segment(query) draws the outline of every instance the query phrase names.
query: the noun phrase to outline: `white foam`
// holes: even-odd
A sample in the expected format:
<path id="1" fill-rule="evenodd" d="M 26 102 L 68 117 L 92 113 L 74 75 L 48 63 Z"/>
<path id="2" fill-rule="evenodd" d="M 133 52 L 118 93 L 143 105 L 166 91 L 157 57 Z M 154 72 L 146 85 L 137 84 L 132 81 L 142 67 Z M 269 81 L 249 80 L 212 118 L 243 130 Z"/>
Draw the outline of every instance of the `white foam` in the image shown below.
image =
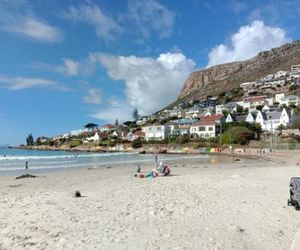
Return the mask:
<path id="1" fill-rule="evenodd" d="M 0 158 L 0 162 L 1 160 L 3 161 L 10 160 L 8 161 L 15 160 L 33 160 L 50 159 L 54 159 L 73 158 L 83 158 L 96 157 L 94 158 L 100 157 L 104 157 L 120 155 L 135 155 L 139 153 L 125 153 L 121 152 L 119 153 L 101 153 L 95 154 L 97 153 L 85 154 L 81 154 L 63 155 L 45 156 L 31 156 L 33 155 L 27 156 L 23 156 L 25 155 L 19 156 L 1 156 Z"/>

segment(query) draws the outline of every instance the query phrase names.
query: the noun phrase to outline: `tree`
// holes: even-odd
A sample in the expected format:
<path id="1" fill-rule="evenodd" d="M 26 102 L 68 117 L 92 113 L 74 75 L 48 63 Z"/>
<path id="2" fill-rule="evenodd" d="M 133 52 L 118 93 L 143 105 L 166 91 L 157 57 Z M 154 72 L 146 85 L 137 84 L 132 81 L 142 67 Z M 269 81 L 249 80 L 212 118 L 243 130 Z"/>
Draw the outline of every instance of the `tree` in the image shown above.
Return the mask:
<path id="1" fill-rule="evenodd" d="M 119 124 L 118 118 L 116 118 L 115 123 L 116 126 L 120 125 Z"/>
<path id="2" fill-rule="evenodd" d="M 87 124 L 83 127 L 89 130 L 94 130 L 97 126 L 98 128 L 98 125 L 94 123 L 89 123 Z"/>
<path id="3" fill-rule="evenodd" d="M 283 132 L 281 131 L 285 129 L 285 126 L 282 124 L 280 124 L 277 129 L 279 132 Z"/>
<path id="4" fill-rule="evenodd" d="M 263 107 L 262 105 L 258 105 L 256 108 L 256 110 L 262 111 Z"/>
<path id="5" fill-rule="evenodd" d="M 139 116 L 138 109 L 136 108 L 134 108 L 133 113 L 133 117 L 135 121 L 138 120 Z"/>
<path id="6" fill-rule="evenodd" d="M 239 114 L 243 113 L 243 107 L 241 106 L 237 106 L 237 113 Z"/>
<path id="7" fill-rule="evenodd" d="M 134 148 L 141 148 L 143 145 L 142 141 L 139 139 L 135 139 L 137 140 L 132 141 L 131 145 L 133 149 Z"/>
<path id="8" fill-rule="evenodd" d="M 32 134 L 29 134 L 26 139 L 26 142 L 27 146 L 33 146 L 34 144 L 34 140 Z"/>

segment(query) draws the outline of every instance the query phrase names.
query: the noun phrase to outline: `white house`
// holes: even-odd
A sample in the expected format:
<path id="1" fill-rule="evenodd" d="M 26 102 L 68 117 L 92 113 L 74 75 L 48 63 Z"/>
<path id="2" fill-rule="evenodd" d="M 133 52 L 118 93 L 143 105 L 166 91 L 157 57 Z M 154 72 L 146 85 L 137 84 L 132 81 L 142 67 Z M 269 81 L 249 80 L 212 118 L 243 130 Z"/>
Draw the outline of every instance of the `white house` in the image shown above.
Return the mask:
<path id="1" fill-rule="evenodd" d="M 98 142 L 102 139 L 101 138 L 97 132 L 96 132 L 94 136 L 86 138 L 84 141 L 84 143 L 91 142 Z"/>
<path id="2" fill-rule="evenodd" d="M 200 122 L 197 122 L 191 125 L 190 128 L 190 135 L 193 137 L 197 136 L 198 137 L 206 138 L 206 139 L 215 137 L 220 131 L 219 127 L 221 126 L 219 125 L 225 121 L 223 115 L 210 115 L 212 116 L 208 116 L 202 117 Z"/>
<path id="3" fill-rule="evenodd" d="M 283 98 L 285 97 L 285 93 L 277 93 L 279 94 L 275 94 L 275 103 L 280 103 Z"/>
<path id="4" fill-rule="evenodd" d="M 195 106 L 193 106 L 193 107 L 187 110 L 185 114 L 185 118 L 195 118 L 199 117 L 200 113 L 201 113 L 201 109 L 199 107 Z"/>
<path id="5" fill-rule="evenodd" d="M 279 105 L 281 106 L 284 105 L 288 106 L 292 105 L 296 106 L 299 105 L 299 97 L 294 95 L 290 95 L 286 96 L 279 101 Z"/>
<path id="6" fill-rule="evenodd" d="M 142 125 L 148 122 L 149 121 L 149 117 L 147 116 L 142 116 L 144 117 L 140 117 L 136 122 L 137 125 Z"/>
<path id="7" fill-rule="evenodd" d="M 89 131 L 88 129 L 82 129 L 78 130 L 72 130 L 70 133 L 71 136 L 79 136 L 79 135 Z"/>
<path id="8" fill-rule="evenodd" d="M 278 71 L 274 76 L 275 79 L 281 78 L 285 78 L 288 74 L 288 72 L 286 71 Z"/>
<path id="9" fill-rule="evenodd" d="M 221 104 L 220 105 L 216 105 L 215 108 L 215 113 L 218 114 L 222 114 L 224 109 L 225 109 L 225 105 Z"/>
<path id="10" fill-rule="evenodd" d="M 291 68 L 291 76 L 294 77 L 299 77 L 300 75 L 300 64 L 298 65 L 292 65 Z"/>
<path id="11" fill-rule="evenodd" d="M 261 125 L 262 130 L 271 132 L 272 130 L 273 132 L 281 125 L 285 126 L 288 125 L 292 120 L 292 116 L 285 108 L 281 111 L 264 112 L 258 111 L 255 121 Z"/>
<path id="12" fill-rule="evenodd" d="M 250 106 L 249 111 L 252 112 L 250 111 L 255 111 L 258 106 L 263 106 L 265 104 L 266 96 L 256 96 L 252 97 L 248 97 L 243 99 L 243 102 L 249 103 Z"/>
<path id="13" fill-rule="evenodd" d="M 102 126 L 101 125 L 100 131 L 103 132 L 112 132 L 116 130 L 117 128 L 117 126 L 110 124 L 106 124 Z"/>
<path id="14" fill-rule="evenodd" d="M 256 115 L 250 112 L 249 112 L 247 116 L 245 121 L 250 123 L 254 123 L 256 119 Z"/>
<path id="15" fill-rule="evenodd" d="M 217 132 L 216 126 L 217 124 L 213 121 L 200 121 L 200 122 L 193 124 L 190 128 L 190 132 L 191 136 L 195 136 L 207 139 L 212 138 L 216 136 L 216 130 Z"/>
<path id="16" fill-rule="evenodd" d="M 142 128 L 142 129 L 145 134 L 145 139 L 146 141 L 153 140 L 161 140 L 165 139 L 169 134 L 170 136 L 170 127 L 167 125 L 150 125 Z"/>

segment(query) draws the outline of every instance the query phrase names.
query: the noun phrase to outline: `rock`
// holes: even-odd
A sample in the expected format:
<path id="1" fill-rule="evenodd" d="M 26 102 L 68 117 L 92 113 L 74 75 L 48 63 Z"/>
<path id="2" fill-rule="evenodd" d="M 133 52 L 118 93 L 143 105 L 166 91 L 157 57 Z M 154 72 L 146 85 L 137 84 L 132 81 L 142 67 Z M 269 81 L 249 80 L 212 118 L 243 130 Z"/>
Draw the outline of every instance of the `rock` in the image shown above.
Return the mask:
<path id="1" fill-rule="evenodd" d="M 17 179 L 26 178 L 35 178 L 38 176 L 27 174 L 22 175 L 15 178 Z"/>
<path id="2" fill-rule="evenodd" d="M 274 73 L 280 70 L 290 70 L 291 65 L 299 64 L 300 52 L 300 41 L 296 41 L 291 43 L 288 43 L 280 47 L 269 50 L 271 51 L 260 52 L 254 57 L 248 60 L 218 65 L 191 73 L 184 85 L 179 95 L 178 100 L 183 100 L 187 101 L 195 99 L 200 99 L 205 98 L 210 95 L 213 96 L 218 95 L 223 92 L 229 91 L 237 87 L 244 82 L 248 82 L 257 80 L 269 74 Z"/>
<path id="3" fill-rule="evenodd" d="M 241 233 L 245 231 L 246 230 L 238 226 L 236 228 L 237 232 L 241 232 Z"/>
<path id="4" fill-rule="evenodd" d="M 74 192 L 74 197 L 79 198 L 77 197 L 82 197 L 80 191 L 79 192 L 78 190 Z"/>

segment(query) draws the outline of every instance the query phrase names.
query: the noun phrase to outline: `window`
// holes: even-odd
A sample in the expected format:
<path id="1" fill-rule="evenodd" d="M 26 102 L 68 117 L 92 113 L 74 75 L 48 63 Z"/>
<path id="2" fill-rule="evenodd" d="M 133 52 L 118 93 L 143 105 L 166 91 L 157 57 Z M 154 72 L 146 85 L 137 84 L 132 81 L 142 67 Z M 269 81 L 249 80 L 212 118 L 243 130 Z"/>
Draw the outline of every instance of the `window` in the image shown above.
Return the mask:
<path id="1" fill-rule="evenodd" d="M 161 131 L 161 127 L 157 127 L 157 131 Z"/>
<path id="2" fill-rule="evenodd" d="M 209 131 L 213 131 L 213 127 L 209 127 L 208 131 L 209 129 Z"/>
<path id="3" fill-rule="evenodd" d="M 205 127 L 199 127 L 199 131 L 205 131 Z"/>

